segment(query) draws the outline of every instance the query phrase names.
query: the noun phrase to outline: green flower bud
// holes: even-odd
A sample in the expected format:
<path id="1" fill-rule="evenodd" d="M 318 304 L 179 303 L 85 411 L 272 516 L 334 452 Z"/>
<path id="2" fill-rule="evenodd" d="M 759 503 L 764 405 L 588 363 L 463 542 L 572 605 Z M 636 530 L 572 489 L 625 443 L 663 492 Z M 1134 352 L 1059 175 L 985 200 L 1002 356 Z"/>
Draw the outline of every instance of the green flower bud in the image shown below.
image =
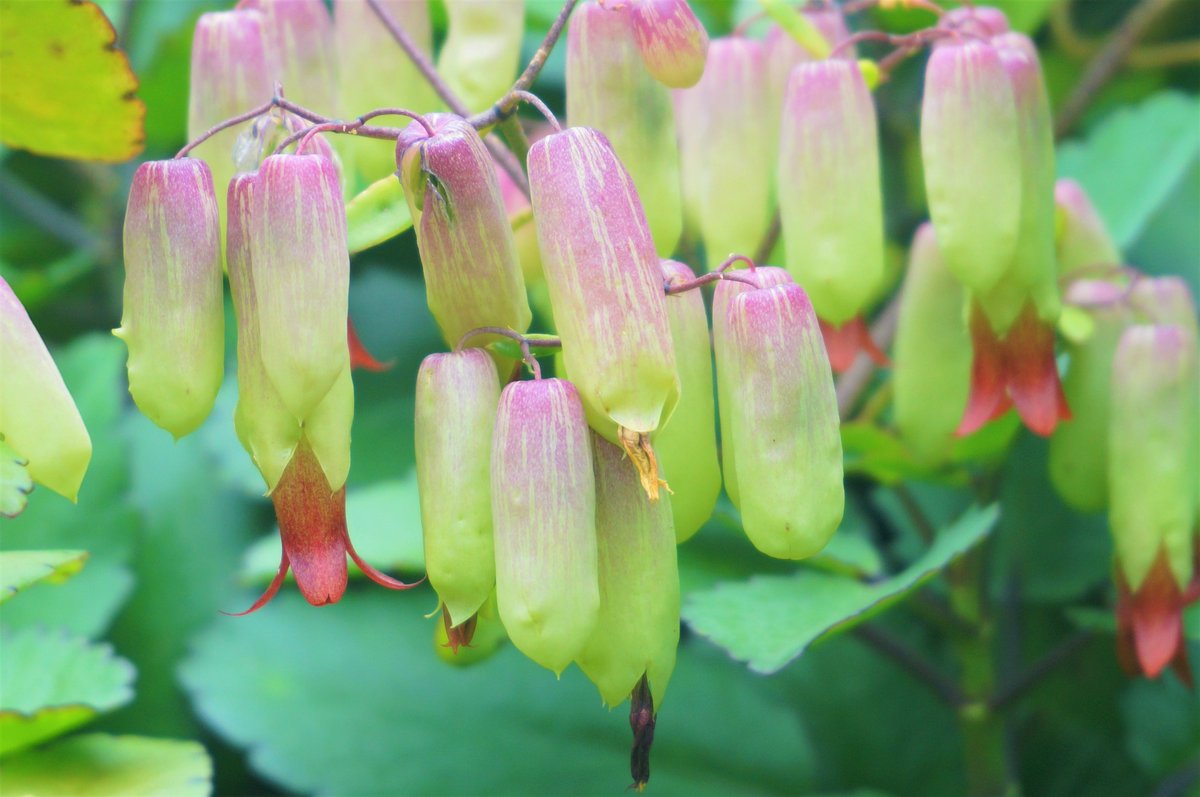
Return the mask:
<path id="1" fill-rule="evenodd" d="M 921 121 L 921 141 L 929 209 L 946 266 L 970 291 L 987 291 L 998 284 L 1012 263 L 1019 233 L 1022 191 L 1018 120 L 1012 86 L 997 49 L 982 41 L 936 47 L 928 61 Z"/>
<path id="2" fill-rule="evenodd" d="M 491 478 L 498 606 L 502 621 L 514 645 L 535 662 L 559 674 L 579 654 L 595 627 L 599 609 L 595 513 L 596 507 L 591 443 L 579 394 L 572 383 L 558 379 L 512 382 L 501 393 L 493 440 Z"/>
<path id="3" fill-rule="evenodd" d="M 590 128 L 570 128 L 541 139 L 531 148 L 528 160 L 532 201 L 544 268 L 563 349 L 564 362 L 580 392 L 591 426 L 609 441 L 621 444 L 637 465 L 648 493 L 657 496 L 658 478 L 648 437 L 669 419 L 679 396 L 679 384 L 658 260 L 636 190 L 629 175 L 602 134 Z"/>
<path id="4" fill-rule="evenodd" d="M 755 252 L 768 233 L 774 213 L 772 193 L 779 129 L 763 122 L 763 109 L 769 107 L 769 86 L 765 45 L 760 41 L 738 36 L 712 40 L 704 74 L 694 88 L 676 92 L 676 117 L 679 134 L 684 207 L 688 229 L 702 238 L 710 268 L 723 261 L 729 254 Z M 737 169 L 729 169 L 728 158 L 736 152 Z"/>
<path id="5" fill-rule="evenodd" d="M 1079 280 L 1071 285 L 1067 294 L 1068 302 L 1085 310 L 1092 320 L 1092 331 L 1085 341 L 1067 344 L 1071 361 L 1062 387 L 1072 410 L 1074 422 L 1057 426 L 1050 440 L 1048 467 L 1052 484 L 1066 503 L 1080 511 L 1095 512 L 1102 510 L 1107 504 L 1109 401 L 1113 356 L 1122 333 L 1132 321 L 1123 287 L 1103 281 Z"/>
<path id="6" fill-rule="evenodd" d="M 1132 326 L 1121 335 L 1112 366 L 1108 469 L 1110 513 L 1120 588 L 1129 601 L 1134 647 L 1142 670 L 1154 677 L 1180 653 L 1183 642 L 1180 617 L 1184 594 L 1193 575 L 1193 527 L 1195 523 L 1200 445 L 1197 349 L 1196 338 L 1175 325 Z"/>
<path id="7" fill-rule="evenodd" d="M 251 259 L 251 220 L 256 173 L 239 174 L 231 181 L 228 192 L 228 226 L 226 248 L 230 287 L 238 327 L 237 346 L 238 401 L 234 413 L 235 432 L 266 481 L 269 493 L 274 489 L 291 459 L 302 434 L 301 420 L 288 411 L 263 367 L 261 352 L 260 330 Z"/>
<path id="8" fill-rule="evenodd" d="M 0 276 L 0 351 L 2 358 L 0 401 L 0 440 L 23 460 L 29 477 L 74 502 L 91 458 L 92 448 L 90 438 L 78 411 L 49 352 L 21 303 L 4 279 Z"/>
<path id="9" fill-rule="evenodd" d="M 272 155 L 263 162 L 256 180 L 250 224 L 251 255 L 254 287 L 260 330 L 260 349 L 263 368 L 287 409 L 299 420 L 307 419 L 348 364 L 347 332 L 349 261 L 346 239 L 346 219 L 336 168 L 331 160 L 321 155 Z"/>
<path id="10" fill-rule="evenodd" d="M 843 515 L 842 451 L 837 403 L 830 369 L 815 312 L 801 287 L 793 284 L 742 291 L 730 299 L 727 312 L 728 346 L 732 353 L 729 415 L 743 527 L 751 542 L 762 552 L 778 558 L 802 559 L 821 551 L 836 530 Z"/>
<path id="11" fill-rule="evenodd" d="M 272 76 L 277 71 L 270 61 L 263 33 L 263 17 L 258 11 L 250 10 L 205 13 L 197 20 L 192 45 L 188 116 L 188 139 L 193 139 L 219 123 L 261 105 L 273 95 Z M 239 135 L 253 124 L 248 123 L 221 131 L 192 150 L 192 156 L 205 160 L 212 172 L 223 236 L 226 229 L 226 189 L 236 170 L 234 152 Z"/>
<path id="12" fill-rule="evenodd" d="M 333 7 L 335 44 L 338 62 L 340 112 L 344 118 L 353 118 L 372 109 L 387 107 L 405 107 L 424 113 L 441 107 L 441 101 L 365 0 L 335 0 Z M 351 154 L 354 166 L 362 183 L 368 184 L 391 174 L 396 170 L 396 154 L 392 142 L 357 136 L 340 136 L 339 150 Z M 408 0 L 379 0 L 381 4 L 401 26 L 419 51 L 430 57 L 433 53 L 432 32 L 428 3 Z M 395 123 L 391 118 L 379 118 L 381 124 Z"/>
<path id="13" fill-rule="evenodd" d="M 789 271 L 810 297 L 820 319 L 838 326 L 862 314 L 884 274 L 884 234 L 876 115 L 871 94 L 854 60 L 832 59 L 795 66 L 787 90 L 783 115 L 778 172 L 780 215 Z"/>
<path id="14" fill-rule="evenodd" d="M 941 257 L 932 225 L 926 223 L 919 228 L 914 238 L 904 283 L 900 293 L 901 301 L 895 339 L 893 377 L 895 422 L 910 450 L 921 460 L 932 463 L 948 458 L 967 402 L 971 374 L 972 348 L 963 312 L 966 295 L 961 285 L 947 269 Z"/>
<path id="15" fill-rule="evenodd" d="M 128 368 L 129 388 L 137 407 L 149 418 L 178 439 L 196 429 L 210 413 L 223 378 L 224 322 L 219 217 L 210 170 L 203 161 L 187 158 L 143 163 L 134 174 L 126 212 L 123 241 L 126 275 L 121 326 L 114 332 L 129 348 Z"/>
<path id="16" fill-rule="evenodd" d="M 738 354 L 730 341 L 728 318 L 729 304 L 734 296 L 751 288 L 746 282 L 731 280 L 718 281 L 714 292 L 712 314 L 713 323 L 712 336 L 717 374 L 717 403 L 720 423 L 722 475 L 726 492 L 734 506 L 740 505 L 735 464 L 735 448 L 732 441 L 732 422 L 731 409 L 733 397 L 732 389 L 737 382 L 732 370 Z M 792 283 L 792 278 L 785 269 L 774 267 L 760 267 L 752 271 L 736 271 L 738 279 L 754 280 L 760 288 L 765 288 Z"/>
<path id="17" fill-rule="evenodd" d="M 524 0 L 445 0 L 448 28 L 447 35 L 438 57 L 438 71 L 454 93 L 473 112 L 484 111 L 508 92 L 517 77 L 524 30 Z"/>
<path id="18" fill-rule="evenodd" d="M 491 445 L 500 393 L 499 379 L 491 358 L 481 349 L 465 349 L 455 353 L 429 355 L 423 360 L 416 380 L 415 449 L 426 566 L 429 581 L 438 594 L 452 628 L 473 617 L 494 589 L 495 576 L 490 479 Z"/>
<path id="19" fill-rule="evenodd" d="M 707 31 L 691 9 L 687 0 L 634 0 L 630 6 L 633 28 L 639 51 L 648 72 L 663 85 L 673 88 L 686 88 L 696 85 L 704 71 L 709 41 Z"/>
<path id="20" fill-rule="evenodd" d="M 1061 179 L 1056 182 L 1055 197 L 1061 221 L 1057 244 L 1060 277 L 1068 277 L 1077 271 L 1097 266 L 1116 266 L 1122 263 L 1122 258 L 1105 225 L 1083 188 L 1075 180 Z"/>
<path id="21" fill-rule="evenodd" d="M 576 8 L 568 30 L 566 80 L 567 114 L 571 126 L 601 129 L 633 179 L 659 255 L 670 256 L 678 242 L 682 225 L 679 160 L 672 103 L 669 90 L 648 73 L 639 53 L 634 33 L 633 11 L 629 7 L 605 6 L 586 1 Z"/>
<path id="22" fill-rule="evenodd" d="M 613 708 L 628 698 L 642 677 L 646 676 L 660 705 L 675 664 L 679 633 L 680 590 L 670 503 L 650 501 L 641 488 L 637 475 L 629 468 L 622 450 L 597 436 L 592 437 L 596 486 L 596 523 L 600 609 L 595 628 L 576 660 L 582 670 L 596 685 L 605 704 Z"/>
<path id="23" fill-rule="evenodd" d="M 414 222 L 425 277 L 427 302 L 447 344 L 453 347 L 466 332 L 482 326 L 502 326 L 521 332 L 529 328 L 531 316 L 515 245 L 489 153 L 475 129 L 457 117 L 442 115 L 432 118 L 437 133 L 430 138 L 417 122 L 407 127 L 396 148 L 402 155 L 401 180 Z M 467 345 L 484 346 L 495 337 L 483 336 L 472 338 Z M 512 365 L 509 360 L 496 363 L 503 374 Z"/>
<path id="24" fill-rule="evenodd" d="M 686 541 L 710 519 L 720 492 L 721 473 L 716 444 L 712 347 L 703 297 L 698 290 L 667 296 L 666 305 L 680 379 L 680 400 L 668 423 L 657 434 L 654 445 L 664 477 L 673 489 L 670 500 L 677 542 Z M 665 259 L 660 264 L 665 285 L 691 281 L 695 275 L 686 265 Z"/>

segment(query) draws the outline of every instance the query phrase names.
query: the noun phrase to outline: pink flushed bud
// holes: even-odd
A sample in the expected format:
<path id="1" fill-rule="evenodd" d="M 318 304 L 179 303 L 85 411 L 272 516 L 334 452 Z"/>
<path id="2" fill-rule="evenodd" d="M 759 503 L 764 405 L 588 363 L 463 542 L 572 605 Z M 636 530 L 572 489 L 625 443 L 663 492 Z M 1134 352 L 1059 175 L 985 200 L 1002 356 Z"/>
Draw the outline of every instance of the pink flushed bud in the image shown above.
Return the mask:
<path id="1" fill-rule="evenodd" d="M 501 393 L 493 440 L 491 471 L 492 509 L 496 558 L 497 597 L 500 616 L 514 645 L 531 659 L 558 674 L 579 654 L 596 625 L 599 608 L 594 479 L 590 438 L 578 392 L 570 382 L 558 379 L 511 382 Z"/>
<path id="2" fill-rule="evenodd" d="M 1113 267 L 1122 264 L 1122 258 L 1105 225 L 1083 188 L 1074 180 L 1062 179 L 1056 183 L 1055 196 L 1061 219 L 1057 245 L 1060 277 L 1070 278 L 1076 271 L 1081 276 L 1088 276 L 1089 270 L 1098 267 Z"/>
<path id="3" fill-rule="evenodd" d="M 974 291 L 971 326 L 975 355 L 971 396 L 960 432 L 967 433 L 1004 411 L 1010 399 L 1027 427 L 1039 435 L 1050 435 L 1059 421 L 1072 417 L 1060 384 L 1054 356 L 1054 326 L 1061 311 L 1055 255 L 1054 163 L 1053 132 L 1048 99 L 1034 48 L 1027 38 L 1012 33 L 994 38 L 1001 66 L 1009 79 L 1015 101 L 1021 187 L 1018 235 L 1011 262 L 1001 281 L 989 288 Z"/>
<path id="4" fill-rule="evenodd" d="M 722 473 L 726 492 L 733 504 L 737 507 L 740 499 L 735 464 L 735 449 L 731 435 L 732 422 L 731 409 L 736 381 L 732 368 L 738 354 L 731 341 L 728 320 L 728 308 L 733 297 L 753 287 L 742 280 L 748 280 L 763 289 L 793 283 L 790 274 L 782 268 L 772 267 L 760 267 L 750 271 L 737 271 L 732 275 L 737 278 L 717 282 L 713 298 L 712 328 L 713 344 L 717 373 L 717 400 L 720 424 Z"/>
<path id="5" fill-rule="evenodd" d="M 25 461 L 29 477 L 74 502 L 91 458 L 92 448 L 90 438 L 78 411 L 49 352 L 21 303 L 4 279 L 0 276 L 0 359 L 3 369 L 3 380 L 0 392 L 0 440 Z"/>
<path id="6" fill-rule="evenodd" d="M 628 467 L 623 450 L 593 435 L 594 467 L 596 483 L 596 526 L 600 604 L 597 624 L 576 660 L 582 670 L 596 685 L 605 704 L 612 708 L 629 698 L 642 678 L 647 678 L 656 701 L 660 706 L 675 665 L 679 634 L 680 587 L 671 506 L 666 502 L 652 503 L 642 490 L 636 474 Z"/>
<path id="7" fill-rule="evenodd" d="M 732 362 L 728 365 L 734 380 L 729 391 L 730 437 L 734 451 L 742 522 L 748 538 L 762 552 L 778 558 L 802 559 L 821 551 L 836 530 L 844 512 L 842 456 L 838 409 L 832 377 L 815 313 L 802 288 L 794 284 L 742 291 L 731 299 L 726 313 Z"/>
<path id="8" fill-rule="evenodd" d="M 692 11 L 687 0 L 634 0 L 630 6 L 637 46 L 647 70 L 658 81 L 669 88 L 689 88 L 699 81 L 704 71 L 709 42 L 707 31 Z"/>
<path id="9" fill-rule="evenodd" d="M 191 140 L 221 122 L 262 104 L 273 95 L 272 76 L 276 70 L 269 60 L 263 33 L 263 17 L 259 12 L 251 10 L 203 13 L 197 21 L 193 36 L 189 87 L 188 136 Z M 192 150 L 193 155 L 206 161 L 212 173 L 220 213 L 222 236 L 226 228 L 225 190 L 236 171 L 235 148 L 239 135 L 253 123 L 223 130 Z"/>
<path id="10" fill-rule="evenodd" d="M 1112 368 L 1108 471 L 1111 521 L 1117 563 L 1119 642 L 1125 650 L 1122 658 L 1153 678 L 1172 662 L 1185 680 L 1189 677 L 1181 620 L 1183 604 L 1200 596 L 1200 580 L 1192 588 L 1195 549 L 1193 534 L 1197 503 L 1197 471 L 1200 467 L 1200 396 L 1196 338 L 1175 325 L 1131 326 L 1120 338 Z"/>
<path id="11" fill-rule="evenodd" d="M 792 72 L 783 113 L 777 185 L 788 269 L 810 297 L 817 312 L 839 342 L 847 336 L 835 333 L 846 324 L 854 334 L 849 346 L 830 346 L 830 351 L 849 351 L 834 364 L 835 370 L 845 370 L 858 352 L 857 342 L 866 330 L 861 317 L 884 275 L 884 233 L 876 115 L 871 95 L 855 61 L 835 59 L 797 65 Z"/>
<path id="12" fill-rule="evenodd" d="M 963 44 L 935 48 L 928 61 L 921 121 L 921 141 L 929 209 L 944 260 L 952 273 L 971 291 L 988 291 L 999 283 L 1012 264 L 1019 232 L 1022 194 L 1021 159 L 1016 106 L 1011 83 L 997 49 L 984 42 L 970 41 Z"/>
<path id="13" fill-rule="evenodd" d="M 334 46 L 333 24 L 323 0 L 240 0 L 239 9 L 256 9 L 263 14 L 265 38 L 276 73 L 269 77 L 282 83 L 285 95 L 290 99 L 319 113 L 332 114 L 337 111 L 337 57 Z"/>
<path id="14" fill-rule="evenodd" d="M 1132 321 L 1124 286 L 1097 280 L 1079 280 L 1071 284 L 1067 292 L 1068 303 L 1085 311 L 1092 321 L 1092 332 L 1085 340 L 1068 345 L 1070 360 L 1063 387 L 1074 417 L 1072 423 L 1059 425 L 1052 434 L 1048 456 L 1048 468 L 1052 484 L 1067 504 L 1081 511 L 1094 512 L 1102 510 L 1107 504 L 1108 447 L 1106 438 L 1108 429 L 1111 375 L 1114 352 L 1123 331 Z"/>
<path id="15" fill-rule="evenodd" d="M 591 425 L 605 438 L 624 447 L 639 470 L 648 493 L 657 498 L 658 476 L 649 437 L 669 419 L 679 397 L 679 384 L 658 259 L 634 184 L 602 133 L 589 128 L 569 128 L 534 143 L 528 158 L 531 193 L 542 259 L 568 372 L 578 387 Z"/>
<path id="16" fill-rule="evenodd" d="M 702 238 L 710 267 L 722 261 L 731 253 L 755 252 L 770 228 L 774 209 L 772 199 L 778 130 L 763 121 L 763 109 L 770 106 L 765 45 L 760 41 L 739 37 L 713 39 L 704 75 L 694 88 L 677 92 L 676 115 L 679 136 L 685 212 L 689 229 Z"/>
<path id="17" fill-rule="evenodd" d="M 664 477 L 673 488 L 670 498 L 677 542 L 683 542 L 697 532 L 710 518 L 720 493 L 721 471 L 717 452 L 713 392 L 713 367 L 712 346 L 703 297 L 698 290 L 667 296 L 666 303 L 680 380 L 680 400 L 665 427 L 659 431 L 654 444 Z M 664 283 L 668 286 L 693 280 L 695 275 L 685 264 L 663 259 L 660 264 Z"/>
<path id="18" fill-rule="evenodd" d="M 223 377 L 224 321 L 219 218 L 211 174 L 203 160 L 185 158 L 144 163 L 135 171 L 126 212 L 123 240 L 126 275 L 121 326 L 113 333 L 125 342 L 129 350 L 128 368 L 129 390 L 142 413 L 178 439 L 196 429 L 210 413 Z"/>
<path id="19" fill-rule="evenodd" d="M 343 118 L 353 118 L 372 109 L 388 107 L 404 107 L 424 113 L 441 107 L 440 100 L 365 0 L 335 0 L 333 7 L 335 44 L 339 68 L 339 109 Z M 396 169 L 395 152 L 390 142 L 357 136 L 344 136 L 339 139 L 340 149 L 351 153 L 354 167 L 362 181 L 368 183 L 386 177 Z M 418 49 L 428 57 L 433 54 L 432 31 L 428 3 L 408 0 L 381 0 L 381 4 L 401 26 Z M 396 124 L 396 118 L 379 118 L 379 124 Z"/>
<path id="20" fill-rule="evenodd" d="M 260 322 L 260 342 L 263 367 L 287 409 L 298 419 L 306 419 L 326 395 L 343 369 L 348 369 L 347 336 L 349 261 L 346 239 L 346 219 L 336 167 L 330 159 L 316 155 L 283 155 L 268 156 L 260 168 L 255 186 L 250 231 L 255 293 Z"/>
<path id="21" fill-rule="evenodd" d="M 456 117 L 442 116 L 435 119 L 436 133 L 430 138 L 417 122 L 408 127 L 396 150 L 402 153 L 401 180 L 414 222 L 424 272 L 428 305 L 448 345 L 454 346 L 467 331 L 484 326 L 501 326 L 523 333 L 532 321 L 513 237 L 496 179 L 494 166 L 481 138 L 471 125 Z M 484 346 L 494 337 L 478 336 L 467 343 L 472 346 Z M 511 366 L 511 360 L 497 362 L 502 373 Z"/>
<path id="22" fill-rule="evenodd" d="M 490 477 L 491 448 L 501 385 L 492 359 L 481 349 L 465 349 L 457 352 L 431 354 L 424 359 L 418 372 L 415 403 L 415 452 L 427 575 L 445 610 L 451 630 L 471 620 L 495 589 L 495 562 Z"/>
<path id="23" fill-rule="evenodd" d="M 1182 277 L 1167 276 L 1155 278 L 1141 277 L 1134 282 L 1131 292 L 1133 307 L 1139 318 L 1157 324 L 1169 324 L 1176 325 L 1194 337 L 1197 333 L 1197 315 L 1195 299 L 1186 281 Z"/>
<path id="24" fill-rule="evenodd" d="M 567 45 L 566 89 L 568 120 L 572 126 L 595 128 L 602 131 L 633 179 L 659 254 L 668 257 L 677 246 L 682 226 L 679 161 L 671 93 L 647 73 L 635 46 L 631 9 L 586 2 L 579 5 L 570 20 Z"/>

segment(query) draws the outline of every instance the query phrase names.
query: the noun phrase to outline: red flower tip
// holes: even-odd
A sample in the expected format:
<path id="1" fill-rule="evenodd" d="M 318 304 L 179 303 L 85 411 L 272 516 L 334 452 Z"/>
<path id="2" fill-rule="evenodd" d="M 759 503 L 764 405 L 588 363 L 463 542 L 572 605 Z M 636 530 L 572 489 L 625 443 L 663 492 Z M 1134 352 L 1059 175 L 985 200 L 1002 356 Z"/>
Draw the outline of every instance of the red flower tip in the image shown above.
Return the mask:
<path id="1" fill-rule="evenodd" d="M 823 320 L 818 320 L 832 369 L 836 373 L 843 373 L 851 367 L 860 352 L 866 353 L 878 366 L 890 366 L 891 363 L 887 356 L 875 343 L 871 337 L 869 329 L 860 315 L 839 326 L 835 326 Z"/>
<path id="2" fill-rule="evenodd" d="M 470 647 L 477 626 L 478 614 L 472 614 L 470 618 L 454 627 L 450 625 L 451 619 L 449 614 L 443 606 L 442 618 L 447 637 L 447 642 L 445 646 L 450 648 L 452 652 L 456 655 L 460 647 L 465 646 Z"/>
<path id="3" fill-rule="evenodd" d="M 366 348 L 358 336 L 351 320 L 347 317 L 348 343 L 351 369 L 361 369 L 376 372 L 388 370 L 395 364 L 391 361 L 382 362 L 375 358 Z"/>
<path id="4" fill-rule="evenodd" d="M 1116 613 L 1118 629 L 1117 637 L 1118 659 L 1123 667 L 1131 676 L 1141 673 L 1156 679 L 1169 664 L 1186 685 L 1193 686 L 1182 622 L 1182 611 L 1185 605 L 1200 596 L 1195 577 L 1186 591 L 1177 584 L 1169 566 L 1165 547 L 1160 547 L 1158 555 L 1140 588 L 1134 594 L 1119 567 L 1116 576 L 1118 600 Z"/>
<path id="5" fill-rule="evenodd" d="M 969 400 L 957 433 L 960 437 L 973 433 L 1014 406 L 1026 426 L 1037 435 L 1050 436 L 1059 421 L 1070 420 L 1072 416 L 1060 383 L 1054 353 L 1054 327 L 1038 319 L 1034 305 L 1026 304 L 1021 314 L 1003 339 L 998 337 L 978 305 L 971 308 L 970 327 L 974 352 Z"/>

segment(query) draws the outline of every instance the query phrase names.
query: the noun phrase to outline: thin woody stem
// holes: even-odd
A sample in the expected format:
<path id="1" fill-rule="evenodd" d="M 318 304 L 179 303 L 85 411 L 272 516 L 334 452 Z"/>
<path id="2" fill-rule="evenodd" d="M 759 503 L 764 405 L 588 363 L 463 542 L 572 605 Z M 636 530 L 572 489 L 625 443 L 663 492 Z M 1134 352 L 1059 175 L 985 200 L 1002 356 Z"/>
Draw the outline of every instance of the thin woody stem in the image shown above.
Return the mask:
<path id="1" fill-rule="evenodd" d="M 697 278 L 665 285 L 664 290 L 667 295 L 675 295 L 686 292 L 716 281 L 734 281 L 749 285 L 755 288 L 761 287 L 756 282 L 748 277 L 716 271 L 712 271 Z"/>
<path id="2" fill-rule="evenodd" d="M 419 123 L 425 130 L 428 135 L 432 136 L 436 133 L 428 120 L 422 114 L 403 108 L 378 108 L 363 114 L 358 117 L 359 121 L 364 123 L 369 120 L 380 116 L 394 115 L 407 117 Z"/>
<path id="3" fill-rule="evenodd" d="M 206 131 L 184 147 L 175 155 L 176 159 L 185 157 L 196 147 L 221 131 L 253 119 L 269 111 L 277 104 L 272 100 L 262 105 L 219 123 Z"/>
<path id="4" fill-rule="evenodd" d="M 486 326 L 469 330 L 458 340 L 453 349 L 456 353 L 462 351 L 469 340 L 480 335 L 489 334 L 503 336 L 518 342 L 522 353 L 522 358 L 531 371 L 536 381 L 542 378 L 540 364 L 532 353 L 532 347 L 557 348 L 561 347 L 561 339 L 552 337 L 544 337 L 530 338 L 506 327 Z"/>
<path id="5" fill-rule="evenodd" d="M 562 128 L 556 117 L 553 113 L 540 98 L 530 92 L 523 90 L 516 90 L 510 93 L 520 100 L 532 106 L 540 112 L 546 119 L 556 132 L 561 132 Z"/>

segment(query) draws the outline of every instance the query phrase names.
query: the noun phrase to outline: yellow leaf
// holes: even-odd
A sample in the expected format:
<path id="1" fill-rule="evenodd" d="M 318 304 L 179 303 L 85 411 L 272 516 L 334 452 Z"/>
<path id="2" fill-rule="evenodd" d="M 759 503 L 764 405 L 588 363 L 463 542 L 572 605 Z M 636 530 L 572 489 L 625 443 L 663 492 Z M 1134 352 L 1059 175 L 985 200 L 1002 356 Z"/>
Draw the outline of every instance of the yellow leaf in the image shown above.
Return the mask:
<path id="1" fill-rule="evenodd" d="M 145 105 L 134 94 L 139 85 L 125 53 L 116 47 L 116 32 L 99 7 L 83 0 L 0 0 L 0 142 L 48 156 L 105 161 L 124 161 L 143 150 Z"/>

